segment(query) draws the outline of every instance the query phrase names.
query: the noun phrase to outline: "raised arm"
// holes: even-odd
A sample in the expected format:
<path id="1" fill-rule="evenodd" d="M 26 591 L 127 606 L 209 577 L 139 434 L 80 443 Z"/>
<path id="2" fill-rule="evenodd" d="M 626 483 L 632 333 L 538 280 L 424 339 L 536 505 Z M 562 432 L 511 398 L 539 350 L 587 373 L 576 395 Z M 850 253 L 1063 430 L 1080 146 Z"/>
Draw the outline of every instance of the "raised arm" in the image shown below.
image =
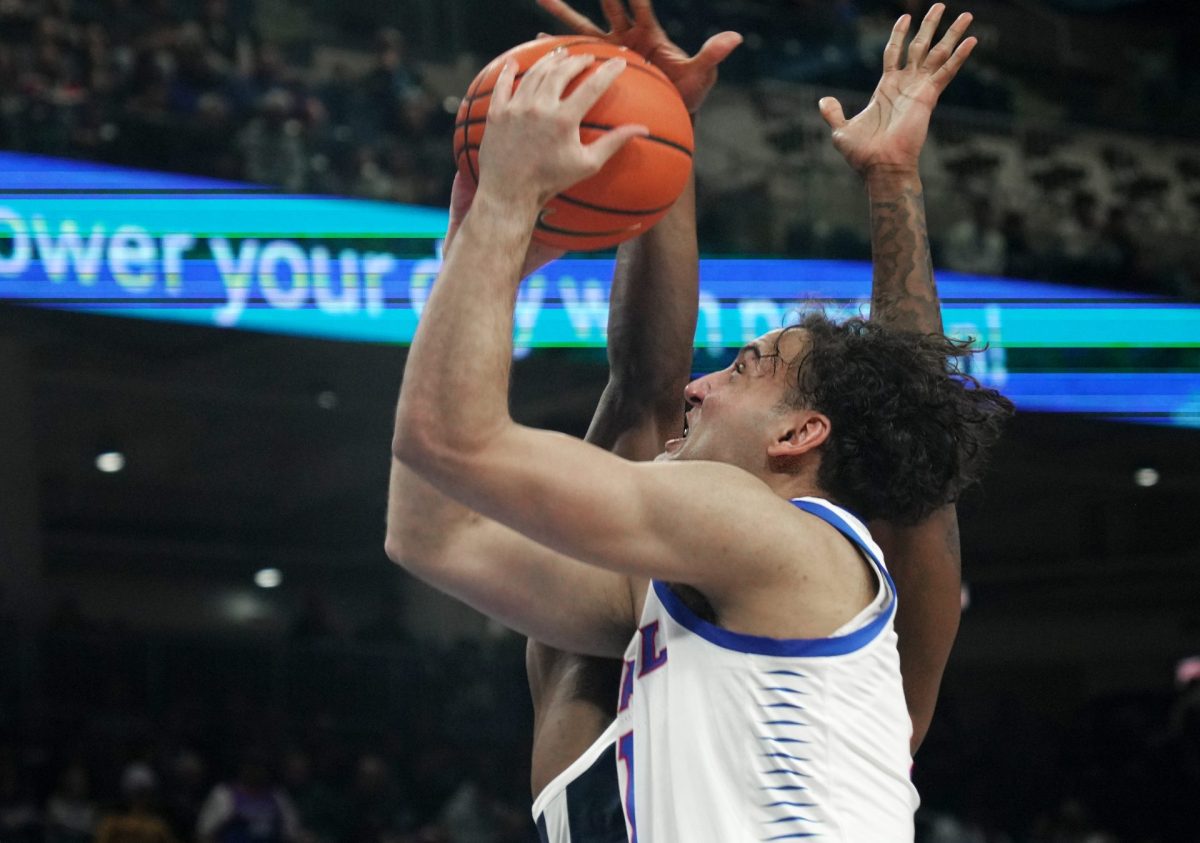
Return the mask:
<path id="1" fill-rule="evenodd" d="M 883 75 L 866 109 L 847 122 L 836 98 L 821 99 L 821 112 L 833 130 L 833 143 L 864 180 L 869 195 L 873 271 L 871 318 L 921 333 L 941 333 L 942 322 L 927 233 L 924 201 L 918 161 L 936 101 L 977 44 L 973 37 L 960 42 L 972 19 L 968 13 L 959 16 L 932 50 L 934 36 L 946 7 L 935 3 L 905 52 L 904 42 L 911 22 L 908 14 L 898 19 L 884 52 Z M 896 623 L 906 699 L 913 724 L 912 750 L 916 752 L 932 720 L 942 677 L 960 622 L 961 559 L 956 508 L 950 504 L 913 527 L 873 521 L 871 531 L 885 551 L 900 597 Z"/>
<path id="2" fill-rule="evenodd" d="M 428 302 L 410 352 L 397 415 L 394 455 L 451 497 L 572 558 L 615 572 L 695 585 L 717 605 L 722 595 L 744 594 L 748 578 L 755 589 L 779 588 L 779 578 L 800 575 L 777 557 L 803 529 L 790 504 L 748 471 L 727 464 L 696 461 L 633 463 L 572 438 L 515 424 L 508 411 L 506 387 L 510 366 L 517 269 L 541 207 L 556 193 L 592 174 L 628 140 L 646 132 L 643 126 L 618 126 L 590 144 L 580 142 L 578 122 L 625 65 L 620 59 L 604 63 L 566 97 L 562 92 L 592 59 L 552 51 L 529 70 L 514 93 L 515 64 L 509 63 L 500 72 L 489 110 L 487 133 L 480 152 L 480 189 Z M 763 431 L 768 457 L 786 460 L 813 447 L 828 433 L 827 419 L 813 410 L 779 414 L 780 438 Z M 762 398 L 775 395 L 775 370 L 762 347 L 753 347 L 722 375 Z M 767 527 L 729 516 L 729 497 L 764 519 Z M 542 151 L 535 159 L 526 153 L 531 147 Z"/>
<path id="3" fill-rule="evenodd" d="M 631 460 L 647 460 L 659 453 L 666 438 L 678 434 L 682 418 L 683 388 L 690 371 L 697 305 L 697 256 L 695 226 L 694 184 L 692 180 L 667 216 L 648 233 L 620 245 L 613 282 L 608 335 L 610 377 L 586 438 Z M 551 606 L 568 607 L 580 621 L 581 632 L 596 621 L 573 608 L 585 589 L 563 573 L 571 570 L 588 583 L 609 575 L 594 569 L 579 570 L 550 550 L 452 501 L 393 458 L 388 531 L 388 555 L 415 574 L 486 613 L 528 632 L 528 618 L 540 611 L 551 611 L 544 625 L 561 629 L 562 621 Z M 693 115 L 716 79 L 718 65 L 740 42 L 740 36 L 727 32 L 711 40 L 695 57 L 689 57 L 666 37 L 647 2 L 633 2 L 633 20 L 614 17 L 612 3 L 606 9 L 612 30 L 606 33 L 562 3 L 543 2 L 545 8 L 573 29 L 634 48 L 659 65 L 676 84 Z M 471 202 L 466 185 L 456 183 L 450 242 Z M 557 254 L 540 251 L 527 255 L 522 274 Z M 541 636 L 563 647 L 572 643 L 547 632 Z M 547 581 L 562 593 L 548 596 Z M 572 649 L 595 653 L 576 642 Z"/>
<path id="4" fill-rule="evenodd" d="M 609 380 L 586 439 L 629 459 L 643 460 L 655 457 L 668 437 L 677 435 L 682 423 L 683 391 L 690 374 L 698 300 L 698 249 L 696 236 L 694 174 L 670 213 L 647 234 L 620 245 L 612 290 L 608 332 Z M 719 64 L 742 42 L 741 35 L 725 31 L 710 37 L 695 55 L 689 55 L 670 39 L 657 20 L 650 0 L 610 0 L 602 5 L 610 29 L 604 30 L 562 0 L 538 0 L 540 6 L 576 34 L 599 38 L 635 51 L 651 61 L 674 83 L 693 119 L 716 81 Z"/>

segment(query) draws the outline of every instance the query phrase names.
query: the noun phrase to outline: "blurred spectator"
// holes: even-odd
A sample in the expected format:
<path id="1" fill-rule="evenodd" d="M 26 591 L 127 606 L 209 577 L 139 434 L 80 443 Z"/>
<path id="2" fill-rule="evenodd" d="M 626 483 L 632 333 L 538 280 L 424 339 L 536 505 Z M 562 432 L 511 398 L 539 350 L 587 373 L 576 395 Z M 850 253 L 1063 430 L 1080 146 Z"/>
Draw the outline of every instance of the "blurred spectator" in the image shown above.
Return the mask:
<path id="1" fill-rule="evenodd" d="M 261 98 L 258 115 L 238 134 L 238 146 L 244 158 L 246 174 L 250 180 L 262 184 L 279 186 L 290 192 L 299 192 L 305 189 L 307 158 L 303 123 L 292 114 L 295 107 L 293 95 L 285 88 L 273 88 Z"/>
<path id="2" fill-rule="evenodd" d="M 200 25 L 206 48 L 222 62 L 222 70 L 234 69 L 243 74 L 247 74 L 253 63 L 253 38 L 251 32 L 247 29 L 239 27 L 231 20 L 227 0 L 203 0 L 200 18 Z"/>
<path id="3" fill-rule="evenodd" d="M 349 796 L 348 815 L 353 818 L 350 833 L 344 838 L 347 843 L 390 843 L 411 830 L 414 824 L 412 812 L 397 783 L 390 765 L 378 755 L 368 753 L 359 758 L 353 786 Z"/>
<path id="4" fill-rule="evenodd" d="M 1117 838 L 1096 824 L 1085 805 L 1079 799 L 1069 798 L 1063 801 L 1053 816 L 1040 820 L 1034 831 L 1032 843 L 1119 843 Z"/>
<path id="5" fill-rule="evenodd" d="M 1009 211 L 1004 216 L 1001 231 L 1005 244 L 1006 257 L 1003 274 L 1017 278 L 1030 278 L 1037 277 L 1037 258 L 1030 245 L 1026 229 L 1025 217 L 1019 211 Z"/>
<path id="6" fill-rule="evenodd" d="M 157 776 L 150 767 L 142 763 L 134 763 L 125 768 L 121 778 L 121 791 L 126 805 L 125 809 L 106 815 L 101 822 L 96 837 L 96 843 L 176 843 L 166 824 L 154 808 L 154 799 L 157 787 Z"/>
<path id="7" fill-rule="evenodd" d="M 1067 213 L 1061 214 L 1054 232 L 1055 242 L 1054 254 L 1061 266 L 1059 273 L 1068 281 L 1087 281 L 1097 271 L 1097 252 L 1100 240 L 1096 198 L 1091 193 L 1079 192 L 1072 196 Z"/>
<path id="8" fill-rule="evenodd" d="M 368 119 L 370 128 L 376 132 L 392 134 L 412 134 L 412 117 L 420 119 L 431 107 L 423 88 L 423 79 L 419 70 L 408 58 L 406 38 L 397 30 L 388 28 L 381 31 L 377 37 L 375 65 L 363 81 L 365 104 L 364 116 Z"/>
<path id="9" fill-rule="evenodd" d="M 528 823 L 523 814 L 500 797 L 497 790 L 498 769 L 495 758 L 488 752 L 477 750 L 472 762 L 474 769 L 451 796 L 441 812 L 440 823 L 444 828 L 450 843 L 511 843 L 523 839 Z"/>
<path id="10" fill-rule="evenodd" d="M 197 823 L 196 835 L 200 843 L 297 843 L 303 838 L 295 809 L 287 795 L 273 783 L 267 756 L 260 749 L 245 752 L 235 781 L 215 785 L 201 808 Z"/>
<path id="11" fill-rule="evenodd" d="M 341 843 L 346 839 L 347 805 L 342 795 L 315 778 L 308 754 L 300 750 L 292 750 L 285 755 L 282 766 L 282 784 L 296 809 L 298 821 L 308 843 Z"/>
<path id="12" fill-rule="evenodd" d="M 1114 206 L 1109 209 L 1106 221 L 1100 231 L 1100 247 L 1104 261 L 1109 271 L 1105 280 L 1118 286 L 1130 286 L 1138 282 L 1137 266 L 1138 244 L 1129 223 L 1128 214 L 1122 206 Z"/>
<path id="13" fill-rule="evenodd" d="M 182 750 L 171 761 L 164 790 L 163 801 L 164 813 L 175 837 L 182 840 L 190 839 L 194 832 L 205 794 L 206 767 L 202 757 L 190 750 Z"/>
<path id="14" fill-rule="evenodd" d="M 1007 264 L 1007 246 L 1004 234 L 996 224 L 994 211 L 988 198 L 980 197 L 972 201 L 971 216 L 960 221 L 950 228 L 945 238 L 942 261 L 946 267 L 957 271 L 993 275 L 1003 274 Z"/>
<path id="15" fill-rule="evenodd" d="M 33 791 L 31 776 L 21 768 L 11 753 L 0 749 L 0 839 L 6 843 L 40 843 L 43 838 L 42 816 Z"/>
<path id="16" fill-rule="evenodd" d="M 89 843 L 96 831 L 97 819 L 97 808 L 91 797 L 89 777 L 86 768 L 77 761 L 68 766 L 61 776 L 57 787 L 47 802 L 46 815 L 46 843 Z"/>
<path id="17" fill-rule="evenodd" d="M 1194 656 L 1180 661 L 1176 667 L 1175 682 L 1176 693 L 1169 712 L 1165 731 L 1157 748 L 1157 760 L 1161 775 L 1158 783 L 1162 798 L 1163 837 L 1167 840 L 1196 840 L 1197 805 L 1200 794 L 1200 656 Z"/>

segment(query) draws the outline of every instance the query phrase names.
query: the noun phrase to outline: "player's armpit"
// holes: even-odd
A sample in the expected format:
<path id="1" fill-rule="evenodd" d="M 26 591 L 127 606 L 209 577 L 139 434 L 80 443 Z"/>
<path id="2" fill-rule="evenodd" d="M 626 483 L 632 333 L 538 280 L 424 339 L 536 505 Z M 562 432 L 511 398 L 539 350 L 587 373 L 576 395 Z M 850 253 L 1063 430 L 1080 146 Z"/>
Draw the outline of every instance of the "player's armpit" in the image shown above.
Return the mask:
<path id="1" fill-rule="evenodd" d="M 583 564 L 558 553 L 498 523 L 463 508 L 450 500 L 441 507 L 425 507 L 425 520 L 405 515 L 401 504 L 393 502 L 386 543 L 388 556 L 415 576 L 511 628 L 554 647 L 585 655 L 621 656 L 635 627 L 631 588 L 627 577 Z M 425 500 L 442 494 L 393 459 L 393 486 Z"/>
<path id="2" fill-rule="evenodd" d="M 942 677 L 959 627 L 961 612 L 961 559 L 956 506 L 950 505 L 936 511 L 919 524 L 907 527 L 897 526 L 884 522 L 874 522 L 869 526 L 872 534 L 883 550 L 899 594 L 899 609 L 895 619 L 905 695 L 913 727 L 911 750 L 915 755 L 932 721 Z"/>

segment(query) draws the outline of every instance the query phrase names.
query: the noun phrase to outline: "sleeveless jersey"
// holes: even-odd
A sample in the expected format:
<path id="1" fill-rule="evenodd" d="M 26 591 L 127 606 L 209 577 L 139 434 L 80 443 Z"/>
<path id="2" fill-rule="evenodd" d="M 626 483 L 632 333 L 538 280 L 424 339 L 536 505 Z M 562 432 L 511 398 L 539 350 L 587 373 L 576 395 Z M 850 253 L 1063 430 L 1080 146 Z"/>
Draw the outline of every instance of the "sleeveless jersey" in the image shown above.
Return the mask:
<path id="1" fill-rule="evenodd" d="M 828 638 L 779 639 L 735 633 L 700 619 L 664 582 L 651 582 L 637 633 L 627 649 L 619 702 L 617 763 L 630 843 L 734 843 L 789 840 L 886 843 L 914 840 L 913 816 L 919 801 L 909 777 L 911 724 L 902 689 L 894 618 L 896 593 L 877 546 L 856 516 L 819 498 L 800 498 L 792 503 L 838 529 L 868 558 L 879 585 L 874 602 Z"/>
<path id="2" fill-rule="evenodd" d="M 624 812 L 618 786 L 615 753 L 616 722 L 614 721 L 584 753 L 547 785 L 534 801 L 532 810 L 541 843 L 627 843 Z"/>

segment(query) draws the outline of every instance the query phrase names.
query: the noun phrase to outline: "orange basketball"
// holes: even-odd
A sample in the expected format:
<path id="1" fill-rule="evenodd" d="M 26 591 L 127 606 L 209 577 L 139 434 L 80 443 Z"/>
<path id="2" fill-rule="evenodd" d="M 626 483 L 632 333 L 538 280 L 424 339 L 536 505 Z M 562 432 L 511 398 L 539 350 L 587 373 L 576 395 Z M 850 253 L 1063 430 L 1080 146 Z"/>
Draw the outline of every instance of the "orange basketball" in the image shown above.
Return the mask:
<path id="1" fill-rule="evenodd" d="M 570 53 L 593 53 L 599 59 L 566 89 L 565 97 L 605 59 L 624 57 L 629 65 L 583 119 L 580 139 L 590 143 L 609 129 L 622 124 L 643 124 L 651 130 L 648 137 L 634 137 L 595 175 L 579 183 L 550 201 L 541 213 L 533 237 L 550 246 L 570 250 L 595 250 L 608 248 L 648 230 L 666 214 L 685 187 L 692 166 L 693 134 L 690 117 L 677 91 L 664 74 L 636 52 L 581 35 L 539 39 L 515 47 L 489 63 L 473 81 L 458 111 L 454 136 L 454 153 L 459 171 L 476 183 L 478 176 L 478 150 L 483 138 L 492 89 L 504 62 L 511 57 L 518 61 L 517 85 L 528 68 L 549 51 L 561 45 Z"/>

